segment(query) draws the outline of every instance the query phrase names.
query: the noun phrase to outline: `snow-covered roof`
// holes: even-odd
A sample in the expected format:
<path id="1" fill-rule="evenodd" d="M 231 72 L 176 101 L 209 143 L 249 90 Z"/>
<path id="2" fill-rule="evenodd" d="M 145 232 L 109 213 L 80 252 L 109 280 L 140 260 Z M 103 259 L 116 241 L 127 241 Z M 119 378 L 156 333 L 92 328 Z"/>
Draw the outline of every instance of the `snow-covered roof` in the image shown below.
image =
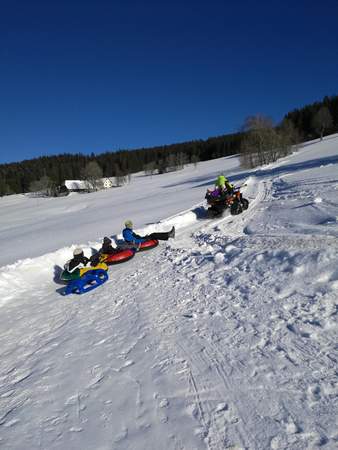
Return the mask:
<path id="1" fill-rule="evenodd" d="M 82 180 L 65 180 L 64 185 L 70 190 L 86 190 L 89 188 L 91 188 L 91 184 L 89 182 Z"/>

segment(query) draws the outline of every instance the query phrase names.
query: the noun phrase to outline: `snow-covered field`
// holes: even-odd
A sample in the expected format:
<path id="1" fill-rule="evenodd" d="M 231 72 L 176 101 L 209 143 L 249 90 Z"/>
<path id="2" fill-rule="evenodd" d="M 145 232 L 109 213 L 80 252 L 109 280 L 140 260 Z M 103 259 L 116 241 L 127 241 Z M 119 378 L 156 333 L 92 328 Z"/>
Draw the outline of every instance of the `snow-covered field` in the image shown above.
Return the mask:
<path id="1" fill-rule="evenodd" d="M 0 446 L 7 450 L 93 450 L 306 449 L 334 449 L 338 447 L 337 316 L 338 294 L 338 135 L 333 135 L 320 142 L 308 143 L 297 152 L 275 164 L 256 170 L 240 171 L 237 157 L 223 158 L 188 167 L 179 172 L 158 176 L 135 175 L 127 186 L 93 194 L 74 194 L 66 198 L 39 199 L 18 195 L 0 199 Z M 156 249 L 136 255 L 130 262 L 109 268 L 109 282 L 89 293 L 81 296 L 62 297 L 56 280 L 59 269 L 70 256 L 75 245 L 83 245 L 88 256 L 99 247 L 99 239 L 105 235 L 118 237 L 125 219 L 132 219 L 138 231 L 166 230 L 176 225 L 176 239 L 161 243 Z M 227 215 L 214 221 L 203 218 L 204 193 L 221 171 L 237 184 L 246 183 L 243 193 L 250 202 L 249 209 L 239 216 Z"/>

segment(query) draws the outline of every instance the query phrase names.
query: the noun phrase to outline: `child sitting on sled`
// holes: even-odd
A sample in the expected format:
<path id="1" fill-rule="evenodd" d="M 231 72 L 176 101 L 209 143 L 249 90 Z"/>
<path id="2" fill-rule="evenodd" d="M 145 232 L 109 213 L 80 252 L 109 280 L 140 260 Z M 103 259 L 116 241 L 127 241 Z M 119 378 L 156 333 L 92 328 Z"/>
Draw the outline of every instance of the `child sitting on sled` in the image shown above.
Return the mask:
<path id="1" fill-rule="evenodd" d="M 83 250 L 80 248 L 76 248 L 73 252 L 73 258 L 66 263 L 64 267 L 64 268 L 67 272 L 72 273 L 79 269 L 84 268 L 89 266 L 87 265 L 93 266 L 93 267 L 97 265 L 99 261 L 97 254 L 93 255 L 92 256 L 91 258 L 87 258 L 84 254 Z"/>
<path id="2" fill-rule="evenodd" d="M 124 242 L 118 242 L 118 245 L 115 247 L 112 246 L 112 240 L 108 237 L 104 237 L 101 249 L 99 251 L 100 254 L 106 254 L 110 255 L 118 253 L 124 250 L 130 249 L 133 250 L 137 250 L 138 246 L 136 244 Z"/>

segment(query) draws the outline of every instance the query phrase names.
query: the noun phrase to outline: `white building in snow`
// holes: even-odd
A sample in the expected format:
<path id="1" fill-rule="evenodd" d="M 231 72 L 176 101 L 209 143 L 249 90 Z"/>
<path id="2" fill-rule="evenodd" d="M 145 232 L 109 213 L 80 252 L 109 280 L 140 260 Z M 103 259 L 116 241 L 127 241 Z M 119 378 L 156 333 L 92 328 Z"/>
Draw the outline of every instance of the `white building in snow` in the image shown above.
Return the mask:
<path id="1" fill-rule="evenodd" d="M 65 180 L 64 184 L 68 190 L 73 192 L 86 191 L 87 191 L 94 188 L 93 187 L 88 181 L 82 180 Z"/>
<path id="2" fill-rule="evenodd" d="M 86 191 L 94 189 L 94 188 L 91 183 L 85 180 L 65 180 L 64 185 L 69 191 L 73 192 L 77 192 Z M 102 188 L 107 189 L 111 188 L 116 185 L 113 181 L 113 178 L 102 178 L 101 180 L 100 178 L 98 185 L 101 185 Z"/>
<path id="3" fill-rule="evenodd" d="M 103 178 L 102 180 L 103 184 L 103 188 L 107 189 L 112 188 L 114 184 L 113 183 L 111 179 L 109 178 Z"/>

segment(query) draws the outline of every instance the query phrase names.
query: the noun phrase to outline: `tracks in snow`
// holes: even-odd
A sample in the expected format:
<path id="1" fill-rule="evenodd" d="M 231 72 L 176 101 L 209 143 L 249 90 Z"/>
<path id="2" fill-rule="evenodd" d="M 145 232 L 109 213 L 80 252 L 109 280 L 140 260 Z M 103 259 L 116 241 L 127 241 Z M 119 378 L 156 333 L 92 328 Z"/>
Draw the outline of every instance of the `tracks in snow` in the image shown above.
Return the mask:
<path id="1" fill-rule="evenodd" d="M 175 342 L 171 349 L 185 361 L 190 393 L 194 402 L 189 408 L 200 425 L 195 431 L 210 449 L 233 448 L 267 448 L 304 449 L 326 443 L 333 444 L 336 439 L 331 418 L 335 413 L 333 396 L 337 394 L 335 378 L 335 362 L 338 358 L 332 345 L 338 334 L 331 326 L 333 317 L 337 312 L 337 303 L 333 294 L 321 294 L 320 286 L 322 274 L 318 274 L 318 265 L 323 257 L 335 261 L 335 251 L 327 253 L 328 243 L 336 244 L 332 237 L 315 238 L 306 235 L 268 236 L 245 235 L 245 227 L 271 197 L 272 184 L 266 181 L 259 184 L 257 193 L 248 211 L 238 217 L 226 217 L 216 223 L 210 222 L 195 228 L 188 242 L 184 234 L 168 249 L 162 252 L 162 261 L 168 258 L 173 271 L 171 275 L 168 266 L 164 270 L 169 279 L 177 279 L 175 284 L 166 283 L 165 289 L 175 294 L 168 306 L 165 300 L 155 313 L 161 317 L 160 324 L 161 334 L 170 341 L 175 328 Z M 331 270 L 327 277 L 335 281 L 335 273 Z M 317 415 L 321 411 L 321 426 L 317 422 Z M 295 278 L 290 284 L 290 276 Z"/>
<path id="2" fill-rule="evenodd" d="M 328 448 L 336 442 L 331 418 L 335 415 L 334 400 L 337 395 L 335 373 L 337 359 L 332 343 L 336 342 L 333 324 L 336 302 L 329 292 L 318 289 L 323 282 L 335 283 L 334 251 L 325 253 L 328 260 L 323 262 L 326 237 L 314 240 L 307 236 L 246 235 L 246 227 L 270 199 L 272 188 L 270 180 L 248 185 L 249 209 L 239 216 L 226 216 L 218 221 L 198 221 L 190 230 L 179 229 L 177 239 L 112 270 L 110 280 L 98 290 L 79 298 L 63 299 L 44 286 L 36 304 L 17 307 L 18 335 L 9 329 L 2 356 L 6 359 L 1 395 L 6 405 L 1 437 L 6 445 L 12 432 L 19 436 L 18 445 L 26 449 L 39 434 L 40 448 L 110 448 L 114 450 L 133 448 L 187 450 L 237 448 L 305 449 L 325 444 Z M 38 419 L 32 423 L 26 422 L 30 410 Z M 53 330 L 52 341 L 48 335 L 48 328 Z M 317 274 L 319 263 L 324 271 Z M 15 351 L 19 341 L 21 350 Z"/>

